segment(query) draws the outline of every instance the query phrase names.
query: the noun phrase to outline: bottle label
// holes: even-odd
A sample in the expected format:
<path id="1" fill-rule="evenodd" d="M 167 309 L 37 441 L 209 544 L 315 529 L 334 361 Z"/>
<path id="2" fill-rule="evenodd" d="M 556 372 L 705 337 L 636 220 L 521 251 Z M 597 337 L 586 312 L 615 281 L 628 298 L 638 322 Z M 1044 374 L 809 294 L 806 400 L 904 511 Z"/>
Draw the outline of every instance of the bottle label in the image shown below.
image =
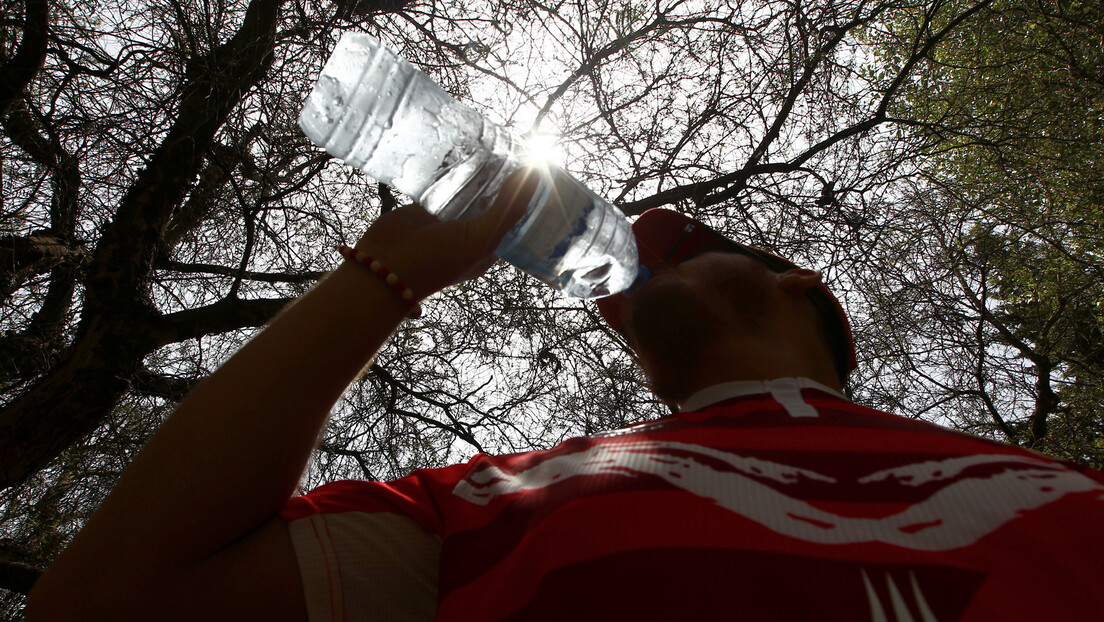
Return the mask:
<path id="1" fill-rule="evenodd" d="M 565 258 L 579 237 L 585 235 L 588 229 L 588 219 L 596 205 L 596 197 L 584 186 L 561 169 L 551 168 L 546 174 L 542 174 L 542 180 L 531 201 L 528 213 L 507 237 L 496 253 L 520 268 L 549 283 L 556 283 L 571 266 L 564 265 Z"/>

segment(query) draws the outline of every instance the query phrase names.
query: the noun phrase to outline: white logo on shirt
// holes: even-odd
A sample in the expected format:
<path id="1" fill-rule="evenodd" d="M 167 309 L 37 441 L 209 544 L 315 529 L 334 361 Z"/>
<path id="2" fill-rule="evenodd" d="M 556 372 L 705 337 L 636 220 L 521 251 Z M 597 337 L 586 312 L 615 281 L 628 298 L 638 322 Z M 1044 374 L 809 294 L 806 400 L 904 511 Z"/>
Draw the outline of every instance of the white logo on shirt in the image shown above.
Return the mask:
<path id="1" fill-rule="evenodd" d="M 956 478 L 968 467 L 982 465 L 1018 466 L 982 477 L 962 477 L 951 482 L 927 498 L 898 513 L 880 518 L 849 517 L 822 510 L 803 500 L 785 494 L 758 480 L 769 480 L 786 485 L 796 484 L 803 478 L 831 484 L 839 483 L 835 478 L 803 468 L 725 452 L 694 444 L 649 441 L 599 444 L 581 452 L 555 456 L 513 475 L 491 465 L 470 474 L 454 488 L 453 494 L 481 506 L 500 496 L 540 489 L 582 475 L 659 476 L 671 484 L 787 536 L 819 544 L 843 544 L 881 542 L 915 550 L 940 551 L 968 546 L 1020 515 L 1053 502 L 1070 493 L 1104 492 L 1104 486 L 1081 474 L 1051 462 L 1025 456 L 979 455 L 918 463 L 872 473 L 856 480 L 859 485 L 896 480 L 898 485 L 909 486 Z M 719 471 L 705 463 L 711 458 L 732 466 L 735 471 Z"/>
<path id="2" fill-rule="evenodd" d="M 898 587 L 891 576 L 887 573 L 884 578 L 890 597 L 890 606 L 894 615 L 893 619 L 902 622 L 913 622 L 914 619 L 902 594 L 902 590 Z M 862 569 L 861 574 L 871 614 L 871 622 L 889 622 L 882 602 L 874 588 L 866 571 Z M 920 587 L 915 575 L 910 572 L 909 579 L 913 600 L 919 611 L 921 622 L 938 622 Z"/>

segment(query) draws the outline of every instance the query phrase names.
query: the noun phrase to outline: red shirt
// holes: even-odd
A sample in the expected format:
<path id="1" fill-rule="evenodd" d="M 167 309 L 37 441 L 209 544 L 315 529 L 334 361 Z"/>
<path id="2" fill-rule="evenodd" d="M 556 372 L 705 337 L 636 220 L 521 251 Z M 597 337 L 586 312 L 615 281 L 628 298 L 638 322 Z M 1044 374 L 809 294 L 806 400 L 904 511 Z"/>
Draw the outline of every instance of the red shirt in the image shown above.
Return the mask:
<path id="1" fill-rule="evenodd" d="M 417 472 L 391 483 L 335 482 L 290 502 L 282 514 L 292 527 L 309 600 L 330 599 L 329 611 L 351 620 L 389 594 L 367 595 L 379 582 L 352 578 L 361 558 L 404 557 L 408 537 L 375 536 L 365 517 L 397 514 L 418 524 L 422 563 L 435 565 L 436 580 L 425 569 L 409 573 L 423 584 L 435 583 L 438 620 L 690 619 L 793 620 L 1014 620 L 1095 618 L 1104 607 L 1104 477 L 1101 473 L 1001 444 L 854 405 L 806 381 L 782 380 L 758 384 L 764 392 L 737 396 L 698 410 L 608 433 L 570 440 L 551 450 L 494 457 L 479 454 L 466 464 Z M 365 572 L 399 582 L 405 571 L 383 566 Z M 318 577 L 317 553 L 328 556 L 326 577 Z M 413 600 L 435 597 L 424 589 Z"/>

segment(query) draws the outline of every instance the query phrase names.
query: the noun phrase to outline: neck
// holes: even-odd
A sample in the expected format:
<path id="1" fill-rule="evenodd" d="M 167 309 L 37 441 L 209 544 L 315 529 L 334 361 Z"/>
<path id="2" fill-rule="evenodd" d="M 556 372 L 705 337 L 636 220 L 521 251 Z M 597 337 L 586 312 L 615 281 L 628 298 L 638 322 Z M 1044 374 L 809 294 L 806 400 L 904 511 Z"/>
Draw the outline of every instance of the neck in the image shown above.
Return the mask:
<path id="1" fill-rule="evenodd" d="M 679 404 L 698 391 L 720 383 L 745 380 L 763 381 L 789 377 L 805 377 L 842 393 L 842 388 L 832 361 L 820 347 L 812 346 L 808 340 L 799 334 L 792 332 L 788 334 L 716 338 L 695 348 L 689 347 L 677 356 L 668 356 L 660 360 L 649 360 L 642 356 L 642 363 L 653 384 L 653 390 L 666 401 Z"/>
<path id="2" fill-rule="evenodd" d="M 841 391 L 840 381 L 831 361 L 814 348 L 809 348 L 806 342 L 797 344 L 787 341 L 743 340 L 743 343 L 728 343 L 713 349 L 701 357 L 702 364 L 691 377 L 686 378 L 680 401 L 707 387 L 726 382 L 742 380 L 770 380 L 789 377 L 803 377 L 817 382 L 837 391 Z"/>

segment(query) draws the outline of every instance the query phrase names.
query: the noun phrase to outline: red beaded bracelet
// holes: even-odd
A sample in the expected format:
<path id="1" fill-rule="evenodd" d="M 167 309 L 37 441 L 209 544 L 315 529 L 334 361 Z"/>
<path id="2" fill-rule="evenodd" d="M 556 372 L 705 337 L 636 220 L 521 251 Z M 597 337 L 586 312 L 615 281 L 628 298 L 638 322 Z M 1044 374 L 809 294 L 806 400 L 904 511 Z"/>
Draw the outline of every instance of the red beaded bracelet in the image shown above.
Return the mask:
<path id="1" fill-rule="evenodd" d="M 409 317 L 420 318 L 422 314 L 422 310 L 412 290 L 400 279 L 396 273 L 392 272 L 379 261 L 363 251 L 359 251 L 348 246 L 342 244 L 338 250 L 347 261 L 357 263 L 362 265 L 381 278 L 385 283 L 398 292 L 401 299 L 411 307 Z"/>

